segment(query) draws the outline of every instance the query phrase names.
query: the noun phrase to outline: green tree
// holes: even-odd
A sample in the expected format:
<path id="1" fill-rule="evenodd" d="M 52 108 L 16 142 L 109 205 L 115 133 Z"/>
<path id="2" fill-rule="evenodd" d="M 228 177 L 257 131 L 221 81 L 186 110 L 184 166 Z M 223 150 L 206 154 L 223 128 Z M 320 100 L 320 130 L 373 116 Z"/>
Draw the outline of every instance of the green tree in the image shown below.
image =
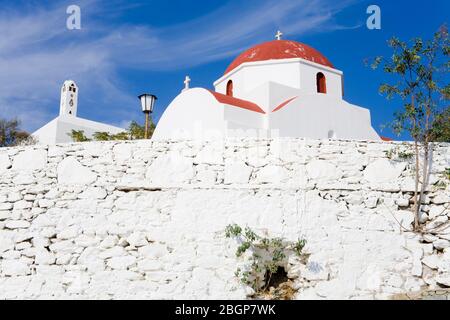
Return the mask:
<path id="1" fill-rule="evenodd" d="M 130 140 L 130 135 L 128 131 L 123 131 L 125 132 L 121 132 L 112 136 L 111 137 L 112 140 Z"/>
<path id="2" fill-rule="evenodd" d="M 372 64 L 373 70 L 382 65 L 384 71 L 396 80 L 392 83 L 385 83 L 380 86 L 380 92 L 390 99 L 397 97 L 401 99 L 403 103 L 402 109 L 394 114 L 394 120 L 391 125 L 394 131 L 399 134 L 404 131 L 409 132 L 414 141 L 415 167 L 415 178 L 414 209 L 415 217 L 414 226 L 415 230 L 420 230 L 420 209 L 429 174 L 430 144 L 437 136 L 443 136 L 439 126 L 445 117 L 445 112 L 450 95 L 450 86 L 448 82 L 448 73 L 450 65 L 448 57 L 450 52 L 448 31 L 446 27 L 442 26 L 439 31 L 435 33 L 433 38 L 425 41 L 420 38 L 416 38 L 409 42 L 405 42 L 395 37 L 389 40 L 388 44 L 393 52 L 391 58 L 376 57 Z M 422 149 L 422 165 L 420 168 L 420 153 Z M 418 185 L 422 183 L 420 190 Z"/>
<path id="3" fill-rule="evenodd" d="M 96 141 L 107 141 L 112 140 L 113 137 L 107 132 L 95 132 L 93 135 L 93 139 Z"/>
<path id="4" fill-rule="evenodd" d="M 133 140 L 140 139 L 144 139 L 144 134 L 145 130 L 144 126 L 139 125 L 136 121 L 132 121 L 129 126 L 128 129 L 128 131 L 130 135 L 130 139 Z"/>
<path id="5" fill-rule="evenodd" d="M 437 115 L 432 125 L 432 140 L 436 142 L 450 142 L 450 107 L 447 107 L 441 114 Z"/>
<path id="6" fill-rule="evenodd" d="M 36 141 L 31 137 L 29 133 L 20 129 L 20 121 L 16 119 L 8 120 L 0 118 L 0 147 L 7 147 L 16 146 L 23 143 L 31 144 Z"/>
<path id="7" fill-rule="evenodd" d="M 132 121 L 129 126 L 128 128 L 128 132 L 130 135 L 130 139 L 133 140 L 140 139 L 144 139 L 145 133 L 145 126 L 143 125 L 139 125 L 136 121 Z M 151 138 L 153 134 L 156 127 L 155 123 L 153 122 L 152 118 L 150 118 L 149 127 L 149 138 Z"/>
<path id="8" fill-rule="evenodd" d="M 72 138 L 72 140 L 75 142 L 84 142 L 91 141 L 91 139 L 87 138 L 84 132 L 84 130 L 74 130 L 72 129 L 70 133 L 67 134 Z"/>

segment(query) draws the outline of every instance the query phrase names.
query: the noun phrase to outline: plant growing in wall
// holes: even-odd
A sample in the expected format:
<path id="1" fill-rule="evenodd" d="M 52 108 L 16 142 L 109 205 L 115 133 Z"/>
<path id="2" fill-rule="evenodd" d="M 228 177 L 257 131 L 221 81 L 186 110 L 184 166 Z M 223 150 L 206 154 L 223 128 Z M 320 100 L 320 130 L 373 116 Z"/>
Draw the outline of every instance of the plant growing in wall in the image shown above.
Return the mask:
<path id="1" fill-rule="evenodd" d="M 292 254 L 302 257 L 304 248 L 307 240 L 301 239 L 294 243 L 285 241 L 281 238 L 272 238 L 262 237 L 258 235 L 248 227 L 243 228 L 236 224 L 226 226 L 225 232 L 226 238 L 233 238 L 237 240 L 239 245 L 236 251 L 236 257 L 245 259 L 244 266 L 236 270 L 235 275 L 243 285 L 249 286 L 253 289 L 255 297 L 267 296 L 272 299 L 290 299 L 296 291 L 288 283 L 287 275 L 283 268 L 287 263 L 287 258 Z M 271 286 L 276 287 L 271 291 L 269 290 Z"/>
<path id="2" fill-rule="evenodd" d="M 414 169 L 415 179 L 414 206 L 414 231 L 421 231 L 420 220 L 421 205 L 428 180 L 431 151 L 431 142 L 444 140 L 448 132 L 448 101 L 450 97 L 450 87 L 448 74 L 450 65 L 448 57 L 450 53 L 448 29 L 443 25 L 432 39 L 425 41 L 418 37 L 409 42 L 405 42 L 395 37 L 387 41 L 393 52 L 391 58 L 376 57 L 371 65 L 373 69 L 380 67 L 393 79 L 393 83 L 385 83 L 380 86 L 380 93 L 385 94 L 389 100 L 396 97 L 402 101 L 403 107 L 394 114 L 394 120 L 390 127 L 398 134 L 406 130 L 414 140 L 414 153 L 415 165 Z"/>
<path id="3" fill-rule="evenodd" d="M 403 161 L 408 161 L 414 158 L 414 153 L 408 150 L 409 146 L 406 144 L 401 147 L 397 146 L 389 150 L 385 151 L 386 156 L 391 160 L 393 160 L 397 159 Z"/>
<path id="4" fill-rule="evenodd" d="M 444 177 L 448 180 L 450 180 L 450 168 L 446 168 L 443 175 L 444 175 Z"/>

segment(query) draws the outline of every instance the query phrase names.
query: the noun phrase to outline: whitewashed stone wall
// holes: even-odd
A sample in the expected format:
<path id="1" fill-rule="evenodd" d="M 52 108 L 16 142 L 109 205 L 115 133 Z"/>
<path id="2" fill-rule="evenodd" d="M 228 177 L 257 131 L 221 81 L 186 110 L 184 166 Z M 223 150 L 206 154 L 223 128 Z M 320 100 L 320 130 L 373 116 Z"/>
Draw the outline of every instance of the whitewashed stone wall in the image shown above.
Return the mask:
<path id="1" fill-rule="evenodd" d="M 100 142 L 51 146 L 0 149 L 0 299 L 68 298 L 113 299 L 126 298 L 163 299 L 244 299 L 249 291 L 240 285 L 234 275 L 237 265 L 241 263 L 235 256 L 236 242 L 224 237 L 224 228 L 231 223 L 250 226 L 257 232 L 292 240 L 304 237 L 309 241 L 305 250 L 310 256 L 306 267 L 292 257 L 286 267 L 299 290 L 297 298 L 326 298 L 383 299 L 395 294 L 450 285 L 450 228 L 447 223 L 449 219 L 450 183 L 442 174 L 450 164 L 450 148 L 448 144 L 435 145 L 430 185 L 424 203 L 423 220 L 432 233 L 422 236 L 407 231 L 414 217 L 408 210 L 414 186 L 409 159 L 403 160 L 390 150 L 405 151 L 409 146 L 399 143 L 343 141 L 319 141 L 292 139 L 255 141 L 249 139 L 205 142 L 179 141 Z"/>

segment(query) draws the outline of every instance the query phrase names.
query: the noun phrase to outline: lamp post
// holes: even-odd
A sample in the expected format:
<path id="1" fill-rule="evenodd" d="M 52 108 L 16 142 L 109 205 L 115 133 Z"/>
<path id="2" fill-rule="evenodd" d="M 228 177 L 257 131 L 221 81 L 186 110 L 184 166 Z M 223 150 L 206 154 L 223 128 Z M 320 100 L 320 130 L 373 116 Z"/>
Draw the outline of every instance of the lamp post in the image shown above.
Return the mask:
<path id="1" fill-rule="evenodd" d="M 147 139 L 149 138 L 149 117 L 150 115 L 153 111 L 155 102 L 157 99 L 156 95 L 150 94 L 143 94 L 137 97 L 140 99 L 141 103 L 142 110 L 145 115 L 145 129 L 144 138 Z"/>

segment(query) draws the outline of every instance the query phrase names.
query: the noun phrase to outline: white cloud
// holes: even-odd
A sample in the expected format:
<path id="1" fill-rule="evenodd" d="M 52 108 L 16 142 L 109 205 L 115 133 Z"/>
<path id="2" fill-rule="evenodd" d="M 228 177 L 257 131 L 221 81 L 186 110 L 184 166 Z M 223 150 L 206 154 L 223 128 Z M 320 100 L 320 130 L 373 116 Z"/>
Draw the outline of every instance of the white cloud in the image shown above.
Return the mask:
<path id="1" fill-rule="evenodd" d="M 17 9 L 5 8 L 0 15 L 0 29 L 3 33 L 0 42 L 0 116 L 10 117 L 17 116 L 23 120 L 25 128 L 34 130 L 55 116 L 58 111 L 59 88 L 64 80 L 71 78 L 77 81 L 85 98 L 93 104 L 93 108 L 109 108 L 109 119 L 98 119 L 119 123 L 124 119 L 133 118 L 120 107 L 134 103 L 135 98 L 121 88 L 126 79 L 121 78 L 119 71 L 128 68 L 146 70 L 165 70 L 191 67 L 233 56 L 252 44 L 272 39 L 276 30 L 281 29 L 288 37 L 341 28 L 333 20 L 333 16 L 354 1 L 339 2 L 328 0 L 268 0 L 237 2 L 229 2 L 217 10 L 197 19 L 176 25 L 158 28 L 138 25 L 115 25 L 102 15 L 102 10 L 111 13 L 112 8 L 125 4 L 115 1 L 108 7 L 98 1 L 86 0 L 77 2 L 82 9 L 82 31 L 70 31 L 65 28 L 66 13 L 63 3 L 39 9 L 32 7 Z"/>

